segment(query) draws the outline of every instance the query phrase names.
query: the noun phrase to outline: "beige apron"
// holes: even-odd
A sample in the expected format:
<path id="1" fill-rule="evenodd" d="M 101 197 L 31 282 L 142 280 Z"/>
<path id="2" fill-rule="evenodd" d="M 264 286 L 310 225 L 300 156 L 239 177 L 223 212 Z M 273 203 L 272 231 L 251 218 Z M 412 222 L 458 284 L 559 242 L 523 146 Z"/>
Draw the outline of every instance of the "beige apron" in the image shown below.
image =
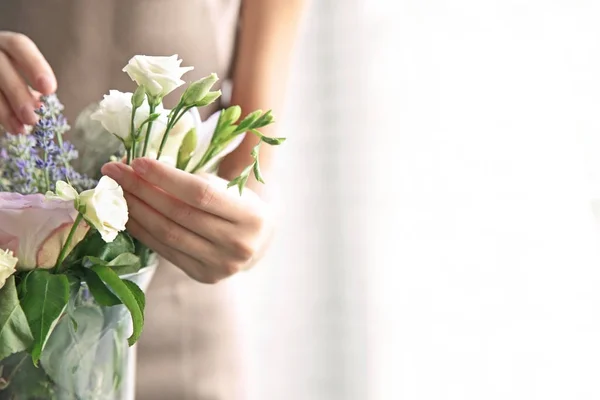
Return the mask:
<path id="1" fill-rule="evenodd" d="M 131 56 L 138 54 L 153 55 L 179 54 L 185 66 L 195 66 L 194 70 L 183 77 L 189 81 L 215 71 L 222 78 L 227 76 L 230 68 L 239 9 L 239 0 L 0 0 L 0 29 L 21 32 L 33 39 L 53 67 L 58 79 L 58 95 L 66 108 L 65 113 L 70 122 L 86 106 L 101 99 L 109 89 L 132 91 L 136 86 L 122 70 Z M 243 399 L 239 383 L 235 326 L 232 322 L 232 310 L 226 284 L 211 286 L 194 282 L 178 269 L 167 263 L 161 263 L 149 291 L 146 325 L 138 350 L 137 399 L 144 400 Z M 177 90 L 165 106 L 170 106 L 181 92 Z M 204 110 L 204 117 L 214 110 Z"/>

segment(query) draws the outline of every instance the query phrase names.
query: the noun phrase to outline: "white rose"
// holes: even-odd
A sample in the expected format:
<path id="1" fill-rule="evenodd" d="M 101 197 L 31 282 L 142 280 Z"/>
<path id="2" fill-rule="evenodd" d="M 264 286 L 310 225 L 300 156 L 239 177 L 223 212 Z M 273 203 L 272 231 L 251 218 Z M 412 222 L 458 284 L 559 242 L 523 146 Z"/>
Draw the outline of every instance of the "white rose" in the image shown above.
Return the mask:
<path id="1" fill-rule="evenodd" d="M 18 259 L 14 257 L 13 252 L 8 250 L 3 250 L 5 251 L 0 250 L 0 289 L 5 285 L 6 281 L 16 270 L 16 266 Z"/>
<path id="2" fill-rule="evenodd" d="M 180 67 L 182 60 L 178 60 L 178 55 L 168 56 L 151 56 L 137 55 L 130 59 L 129 63 L 124 67 L 123 71 L 129 75 L 132 80 L 136 81 L 138 85 L 145 87 L 147 93 L 152 96 L 159 98 L 163 97 L 185 83 L 181 78 L 183 74 L 193 69 L 193 67 Z"/>
<path id="3" fill-rule="evenodd" d="M 117 236 L 119 232 L 125 230 L 125 226 L 128 220 L 128 210 L 127 203 L 124 197 L 122 188 L 111 178 L 107 176 L 103 176 L 100 180 L 96 188 L 82 192 L 79 196 L 79 208 L 87 222 L 99 231 L 104 241 L 108 243 L 112 242 Z"/>
<path id="4" fill-rule="evenodd" d="M 132 93 L 128 92 L 124 93 L 116 90 L 110 90 L 109 94 L 104 96 L 103 100 L 99 104 L 99 108 L 89 117 L 94 120 L 99 121 L 106 130 L 123 140 L 126 144 L 130 143 L 131 114 L 133 107 L 131 103 Z M 143 104 L 136 110 L 134 125 L 136 130 L 140 127 L 142 123 L 148 119 L 150 112 L 146 99 Z M 159 105 L 154 112 L 162 114 L 153 124 L 151 137 L 161 130 L 164 131 L 166 123 L 166 116 L 163 108 Z M 142 133 L 145 134 L 145 129 L 142 129 Z"/>

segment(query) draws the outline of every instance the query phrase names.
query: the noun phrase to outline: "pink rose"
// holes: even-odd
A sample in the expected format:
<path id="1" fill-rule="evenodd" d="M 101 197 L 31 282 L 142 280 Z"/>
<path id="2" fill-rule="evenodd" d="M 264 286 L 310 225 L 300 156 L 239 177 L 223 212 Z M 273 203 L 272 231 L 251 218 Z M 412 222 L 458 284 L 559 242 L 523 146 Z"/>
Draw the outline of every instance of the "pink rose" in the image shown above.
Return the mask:
<path id="1" fill-rule="evenodd" d="M 27 270 L 35 268 L 49 268 L 53 267 L 64 244 L 77 215 L 72 201 L 54 200 L 47 199 L 42 194 L 24 195 L 13 193 L 0 192 L 0 249 L 13 251 L 15 256 L 19 259 L 18 268 Z M 72 241 L 71 248 L 75 246 L 85 235 L 89 227 L 82 223 L 78 229 Z"/>

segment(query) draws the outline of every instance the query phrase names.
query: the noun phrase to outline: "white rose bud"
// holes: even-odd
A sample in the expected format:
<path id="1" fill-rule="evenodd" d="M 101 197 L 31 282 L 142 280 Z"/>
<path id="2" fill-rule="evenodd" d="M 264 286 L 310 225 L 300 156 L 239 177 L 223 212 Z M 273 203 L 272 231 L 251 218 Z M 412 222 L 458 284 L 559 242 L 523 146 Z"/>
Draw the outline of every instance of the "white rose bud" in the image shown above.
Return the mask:
<path id="1" fill-rule="evenodd" d="M 185 83 L 181 78 L 183 74 L 193 69 L 193 67 L 180 67 L 182 60 L 178 60 L 178 55 L 168 56 L 155 56 L 135 55 L 123 69 L 138 85 L 144 86 L 147 94 L 157 99 L 160 99 Z"/>
<path id="2" fill-rule="evenodd" d="M 5 285 L 6 281 L 11 275 L 15 273 L 18 260 L 13 254 L 13 252 L 8 250 L 3 250 L 5 251 L 0 250 L 0 289 Z"/>
<path id="3" fill-rule="evenodd" d="M 121 139 L 128 149 L 131 145 L 130 129 L 131 131 L 132 98 L 133 94 L 128 92 L 124 93 L 116 90 L 111 90 L 100 103 L 98 110 L 91 115 L 91 119 L 99 121 L 106 130 Z M 134 125 L 136 130 L 140 128 L 141 124 L 150 117 L 148 102 L 144 101 L 136 111 Z M 152 134 L 164 129 L 163 125 L 166 125 L 166 117 L 161 114 L 158 120 L 153 123 Z M 160 113 L 163 111 L 160 106 L 155 112 Z M 143 135 L 146 129 L 142 129 Z"/>
<path id="4" fill-rule="evenodd" d="M 79 196 L 79 209 L 88 223 L 99 231 L 104 241 L 108 243 L 114 241 L 120 231 L 124 231 L 128 218 L 128 210 L 127 203 L 124 197 L 122 188 L 111 178 L 107 176 L 103 176 L 100 180 L 96 188 L 82 192 Z"/>
<path id="5" fill-rule="evenodd" d="M 69 184 L 63 181 L 57 181 L 55 187 L 55 193 L 48 191 L 45 196 L 50 199 L 56 199 L 70 201 L 77 201 L 78 195 L 77 191 Z"/>

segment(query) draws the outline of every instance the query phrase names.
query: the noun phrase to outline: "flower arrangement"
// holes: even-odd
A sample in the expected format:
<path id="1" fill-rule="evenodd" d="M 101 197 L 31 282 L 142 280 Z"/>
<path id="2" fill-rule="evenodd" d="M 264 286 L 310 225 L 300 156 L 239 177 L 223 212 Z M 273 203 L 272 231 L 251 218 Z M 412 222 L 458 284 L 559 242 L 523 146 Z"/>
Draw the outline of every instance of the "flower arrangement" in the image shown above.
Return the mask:
<path id="1" fill-rule="evenodd" d="M 145 300 L 144 292 L 131 276 L 153 263 L 153 253 L 127 233 L 128 209 L 121 187 L 107 175 L 97 181 L 77 172 L 71 165 L 79 156 L 73 145 L 63 138 L 69 127 L 62 114 L 63 107 L 55 95 L 41 98 L 38 122 L 27 135 L 6 135 L 0 142 L 0 391 L 15 385 L 19 368 L 32 363 L 39 371 L 28 370 L 27 375 L 46 375 L 28 388 L 36 393 L 24 398 L 51 398 L 64 389 L 64 374 L 56 370 L 65 357 L 59 340 L 52 340 L 53 331 L 70 332 L 67 342 L 83 343 L 92 323 L 91 315 L 101 315 L 115 307 L 126 309 L 131 319 L 127 342 L 130 347 L 138 340 L 143 329 Z M 151 157 L 190 173 L 215 171 L 220 159 L 239 146 L 247 131 L 261 139 L 252 152 L 253 161 L 229 186 L 236 186 L 241 194 L 251 174 L 262 183 L 258 154 L 261 144 L 280 145 L 285 139 L 265 136 L 258 130 L 274 122 L 271 112 L 254 111 L 241 119 L 241 107 L 231 106 L 201 122 L 197 108 L 209 105 L 220 97 L 221 92 L 211 90 L 219 78 L 212 74 L 188 85 L 174 109 L 166 110 L 162 103 L 165 96 L 185 83 L 181 77 L 193 67 L 180 67 L 181 60 L 176 55 L 168 57 L 134 56 L 123 70 L 139 85 L 133 94 L 110 90 L 90 118 L 99 122 L 105 130 L 119 139 L 123 146 L 124 162 L 129 163 L 138 157 Z M 80 393 L 75 398 L 94 398 L 91 379 L 82 391 L 73 387 L 69 393 Z M 83 356 L 78 356 L 73 366 L 80 372 Z M 5 365 L 10 365 L 10 374 L 2 373 Z M 112 385 L 116 388 L 121 380 L 115 378 Z"/>

